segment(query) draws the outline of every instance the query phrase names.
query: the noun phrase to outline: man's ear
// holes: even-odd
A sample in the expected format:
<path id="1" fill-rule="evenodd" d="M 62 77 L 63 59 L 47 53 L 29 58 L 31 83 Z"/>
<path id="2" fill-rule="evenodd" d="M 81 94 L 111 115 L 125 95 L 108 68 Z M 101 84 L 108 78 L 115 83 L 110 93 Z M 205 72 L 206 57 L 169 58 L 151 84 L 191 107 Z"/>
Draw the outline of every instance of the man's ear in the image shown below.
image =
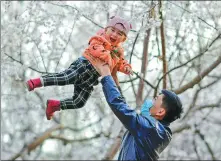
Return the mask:
<path id="1" fill-rule="evenodd" d="M 164 108 L 160 108 L 160 110 L 156 113 L 155 117 L 156 115 L 161 121 L 163 119 L 166 114 L 166 110 Z"/>

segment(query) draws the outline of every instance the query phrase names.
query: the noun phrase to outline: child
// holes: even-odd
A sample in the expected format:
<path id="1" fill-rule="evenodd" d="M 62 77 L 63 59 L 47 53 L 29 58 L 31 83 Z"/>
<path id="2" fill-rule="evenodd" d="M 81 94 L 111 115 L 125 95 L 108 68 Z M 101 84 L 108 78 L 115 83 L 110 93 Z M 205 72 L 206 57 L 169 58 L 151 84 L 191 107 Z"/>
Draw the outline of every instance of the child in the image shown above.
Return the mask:
<path id="1" fill-rule="evenodd" d="M 119 87 L 118 79 L 116 74 L 118 70 L 126 74 L 132 74 L 131 64 L 130 66 L 125 59 L 124 61 L 124 56 L 123 49 L 121 45 L 126 39 L 128 33 L 132 26 L 126 21 L 120 17 L 116 16 L 112 16 L 106 27 L 98 32 L 97 35 L 92 37 L 89 41 L 89 46 L 85 50 L 82 56 L 72 63 L 69 68 L 62 72 L 58 73 L 51 74 L 45 75 L 39 78 L 33 79 L 28 80 L 26 83 L 28 90 L 31 91 L 38 87 L 47 86 L 57 85 L 61 86 L 63 85 L 74 84 L 74 94 L 72 98 L 61 100 L 47 100 L 46 116 L 49 121 L 51 119 L 55 111 L 60 111 L 60 109 L 64 110 L 69 109 L 74 109 L 83 107 L 91 94 L 93 90 L 93 86 L 96 86 L 98 83 L 99 74 L 94 67 L 95 60 L 100 59 L 105 62 L 109 65 L 114 79 L 118 87 Z"/>

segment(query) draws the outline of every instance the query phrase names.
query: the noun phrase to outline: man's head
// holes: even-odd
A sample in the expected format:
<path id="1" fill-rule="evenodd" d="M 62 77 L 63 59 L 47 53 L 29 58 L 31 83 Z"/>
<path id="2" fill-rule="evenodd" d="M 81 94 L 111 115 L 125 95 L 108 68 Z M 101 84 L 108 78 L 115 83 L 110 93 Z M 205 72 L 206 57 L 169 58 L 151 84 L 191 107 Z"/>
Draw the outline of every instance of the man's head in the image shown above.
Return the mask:
<path id="1" fill-rule="evenodd" d="M 172 122 L 177 119 L 180 118 L 181 114 L 183 111 L 182 104 L 180 99 L 174 92 L 167 90 L 163 89 L 161 94 L 156 97 L 155 98 L 155 102 L 154 100 L 153 106 L 150 110 L 151 115 L 157 119 L 159 120 L 163 120 L 167 122 Z"/>
<path id="2" fill-rule="evenodd" d="M 115 46 L 122 42 L 124 42 L 126 40 L 128 32 L 129 32 L 132 27 L 130 26 L 132 25 L 127 22 L 127 21 L 122 18 L 118 16 L 114 16 L 110 18 L 110 20 L 105 28 L 105 37 L 111 44 Z"/>

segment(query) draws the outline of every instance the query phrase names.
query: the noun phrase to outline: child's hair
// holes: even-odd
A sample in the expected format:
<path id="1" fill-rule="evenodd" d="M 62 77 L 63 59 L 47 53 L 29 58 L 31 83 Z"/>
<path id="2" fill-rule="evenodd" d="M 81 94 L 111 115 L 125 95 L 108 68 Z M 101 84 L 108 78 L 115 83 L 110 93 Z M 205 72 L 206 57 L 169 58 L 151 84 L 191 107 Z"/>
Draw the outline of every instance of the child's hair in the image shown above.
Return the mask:
<path id="1" fill-rule="evenodd" d="M 127 35 L 130 30 L 131 28 L 132 30 L 132 26 L 129 22 L 122 18 L 118 16 L 112 16 L 110 19 L 110 20 L 107 25 L 106 28 L 109 27 L 114 27 L 118 29 L 124 33 L 125 35 L 126 37 Z M 116 25 L 119 24 L 121 25 Z"/>

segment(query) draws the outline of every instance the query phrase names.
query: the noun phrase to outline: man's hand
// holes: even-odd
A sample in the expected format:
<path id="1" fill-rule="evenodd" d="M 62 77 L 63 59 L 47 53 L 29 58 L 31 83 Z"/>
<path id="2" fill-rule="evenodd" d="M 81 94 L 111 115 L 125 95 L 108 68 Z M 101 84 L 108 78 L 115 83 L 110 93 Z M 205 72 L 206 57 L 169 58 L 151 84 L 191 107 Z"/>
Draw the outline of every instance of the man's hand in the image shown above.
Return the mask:
<path id="1" fill-rule="evenodd" d="M 110 69 L 108 64 L 98 58 L 94 61 L 96 62 L 94 65 L 95 68 L 99 74 L 103 77 L 108 76 L 106 75 L 111 75 Z"/>

